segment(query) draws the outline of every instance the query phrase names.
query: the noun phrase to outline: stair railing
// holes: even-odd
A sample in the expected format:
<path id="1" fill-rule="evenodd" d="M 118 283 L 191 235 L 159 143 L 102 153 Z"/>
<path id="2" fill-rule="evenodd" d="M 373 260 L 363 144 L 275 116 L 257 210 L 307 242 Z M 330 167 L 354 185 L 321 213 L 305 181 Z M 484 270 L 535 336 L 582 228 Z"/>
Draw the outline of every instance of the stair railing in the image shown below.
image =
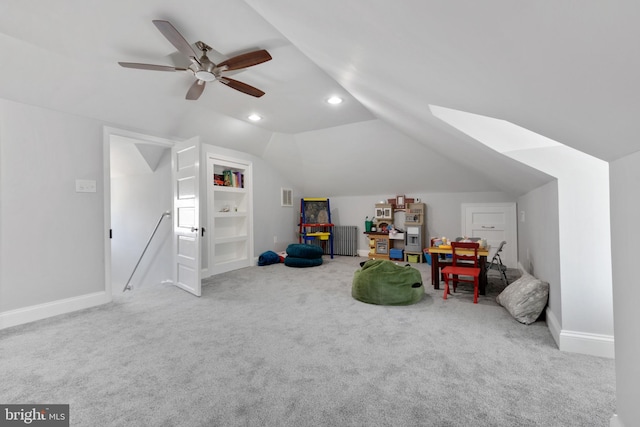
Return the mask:
<path id="1" fill-rule="evenodd" d="M 162 221 L 165 216 L 170 216 L 172 212 L 168 211 L 164 211 L 160 217 L 151 235 L 148 240 L 146 245 L 141 254 L 127 282 L 123 290 L 124 293 L 127 290 L 131 290 L 130 282 L 138 267 L 149 246 L 159 227 Z"/>

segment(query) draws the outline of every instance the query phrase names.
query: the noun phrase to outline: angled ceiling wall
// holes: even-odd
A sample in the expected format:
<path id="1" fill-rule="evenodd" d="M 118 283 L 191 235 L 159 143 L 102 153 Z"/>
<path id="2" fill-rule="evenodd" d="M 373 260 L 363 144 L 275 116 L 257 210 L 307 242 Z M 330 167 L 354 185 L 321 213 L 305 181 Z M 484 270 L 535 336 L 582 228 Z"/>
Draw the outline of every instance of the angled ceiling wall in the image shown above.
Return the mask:
<path id="1" fill-rule="evenodd" d="M 420 191 L 504 191 L 517 196 L 544 183 L 550 178 L 490 150 L 433 117 L 428 106 L 437 105 L 506 120 L 601 159 L 611 160 L 640 149 L 635 120 L 640 110 L 637 98 L 640 57 L 635 55 L 640 4 L 588 0 L 575 7 L 565 2 L 548 3 L 489 0 L 484 2 L 403 0 L 393 3 L 373 0 L 366 5 L 333 0 L 314 3 L 285 1 L 187 0 L 178 3 L 150 0 L 125 3 L 115 1 L 81 6 L 75 1 L 6 0 L 0 3 L 1 98 L 94 118 L 167 138 L 186 138 L 199 134 L 205 142 L 265 157 L 286 176 L 294 176 L 304 190 L 317 191 L 321 177 L 335 175 L 338 169 L 349 179 L 324 179 L 322 194 L 368 193 L 370 164 L 387 152 L 387 161 L 403 155 L 410 173 L 395 176 L 394 185 L 408 190 L 420 182 Z M 268 49 L 274 60 L 235 73 L 233 77 L 266 91 L 264 98 L 253 98 L 213 82 L 196 103 L 183 98 L 194 77 L 184 74 L 125 69 L 117 65 L 118 60 L 182 66 L 187 62 L 150 22 L 154 19 L 169 19 L 190 43 L 201 40 L 214 47 L 215 61 L 259 48 Z M 346 99 L 337 109 L 323 102 L 334 93 Z M 442 179 L 442 172 L 463 169 L 462 177 Z M 247 121 L 246 116 L 255 111 L 265 118 L 256 124 Z M 322 144 L 325 155 L 310 154 Z M 388 186 L 379 191 L 396 192 Z"/>

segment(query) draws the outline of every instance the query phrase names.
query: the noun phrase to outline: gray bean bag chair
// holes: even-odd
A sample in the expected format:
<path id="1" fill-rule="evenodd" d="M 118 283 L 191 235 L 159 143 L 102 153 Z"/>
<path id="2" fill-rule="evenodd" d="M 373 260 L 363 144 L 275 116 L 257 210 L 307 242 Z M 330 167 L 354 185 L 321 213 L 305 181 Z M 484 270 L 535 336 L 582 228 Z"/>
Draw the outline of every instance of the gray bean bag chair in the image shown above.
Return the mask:
<path id="1" fill-rule="evenodd" d="M 549 293 L 549 284 L 525 272 L 521 277 L 509 285 L 496 297 L 496 301 L 501 305 L 519 322 L 527 325 L 535 322 L 539 318 L 547 304 Z"/>
<path id="2" fill-rule="evenodd" d="M 352 285 L 352 297 L 366 303 L 381 305 L 409 305 L 419 302 L 425 294 L 421 274 L 418 270 L 408 265 L 403 266 L 387 260 L 368 260 L 363 264 L 361 269 L 355 272 Z"/>

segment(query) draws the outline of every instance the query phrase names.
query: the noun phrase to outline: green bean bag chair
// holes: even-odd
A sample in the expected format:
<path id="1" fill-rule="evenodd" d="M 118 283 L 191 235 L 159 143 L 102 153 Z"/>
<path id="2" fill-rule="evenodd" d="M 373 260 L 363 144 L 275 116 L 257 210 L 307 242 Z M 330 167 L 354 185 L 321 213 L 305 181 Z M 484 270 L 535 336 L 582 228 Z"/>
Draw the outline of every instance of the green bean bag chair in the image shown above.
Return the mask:
<path id="1" fill-rule="evenodd" d="M 425 294 L 421 274 L 418 270 L 408 265 L 402 266 L 387 260 L 367 260 L 360 269 L 355 272 L 352 285 L 352 297 L 366 303 L 381 305 L 409 305 L 419 302 Z"/>

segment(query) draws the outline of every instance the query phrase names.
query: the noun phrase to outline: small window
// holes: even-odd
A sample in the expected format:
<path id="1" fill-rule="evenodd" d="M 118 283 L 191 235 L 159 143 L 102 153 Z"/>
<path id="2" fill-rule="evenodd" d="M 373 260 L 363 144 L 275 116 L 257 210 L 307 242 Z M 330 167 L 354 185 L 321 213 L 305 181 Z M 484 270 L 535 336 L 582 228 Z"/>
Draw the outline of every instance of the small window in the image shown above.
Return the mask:
<path id="1" fill-rule="evenodd" d="M 281 206 L 286 207 L 291 207 L 293 206 L 292 197 L 292 189 L 285 188 L 281 188 Z"/>

